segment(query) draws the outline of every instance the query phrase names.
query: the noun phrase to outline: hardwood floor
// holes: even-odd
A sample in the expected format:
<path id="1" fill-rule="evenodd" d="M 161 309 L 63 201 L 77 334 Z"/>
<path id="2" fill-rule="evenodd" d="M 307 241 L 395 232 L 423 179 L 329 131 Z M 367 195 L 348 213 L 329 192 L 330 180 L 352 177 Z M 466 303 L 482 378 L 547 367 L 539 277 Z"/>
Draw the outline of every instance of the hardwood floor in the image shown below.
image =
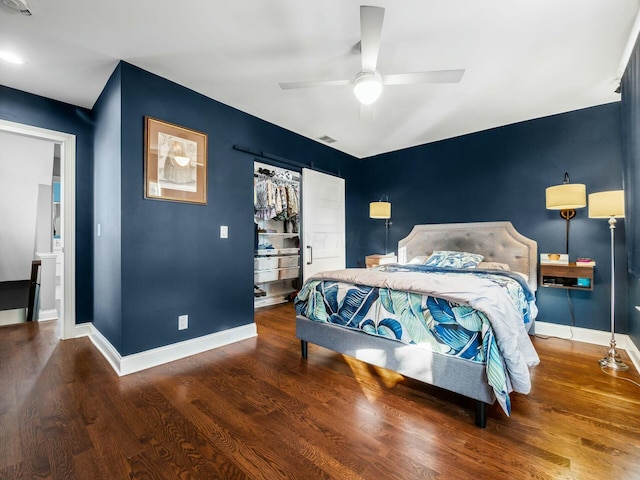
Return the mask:
<path id="1" fill-rule="evenodd" d="M 87 338 L 56 342 L 53 322 L 0 327 L 0 479 L 8 479 L 306 479 L 328 478 L 343 479 L 629 479 L 640 478 L 640 386 L 603 374 L 597 363 L 606 348 L 557 339 L 534 339 L 542 363 L 533 371 L 533 390 L 529 396 L 512 394 L 513 414 L 508 419 L 496 404 L 489 409 L 488 427 L 482 431 L 473 424 L 473 402 L 309 344 L 309 360 L 302 360 L 294 330 L 294 314 L 292 304 L 257 311 L 258 337 L 119 379 Z M 624 376 L 640 383 L 640 377 L 634 368 Z"/>

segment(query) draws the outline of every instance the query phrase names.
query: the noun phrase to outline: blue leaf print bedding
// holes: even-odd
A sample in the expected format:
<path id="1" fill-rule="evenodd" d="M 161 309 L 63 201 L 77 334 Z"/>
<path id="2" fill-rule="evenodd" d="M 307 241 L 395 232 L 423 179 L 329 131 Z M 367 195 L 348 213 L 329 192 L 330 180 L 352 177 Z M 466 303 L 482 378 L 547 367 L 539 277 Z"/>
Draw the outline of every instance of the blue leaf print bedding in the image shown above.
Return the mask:
<path id="1" fill-rule="evenodd" d="M 423 345 L 439 353 L 456 356 L 467 360 L 486 364 L 487 376 L 501 406 L 509 416 L 511 410 L 509 396 L 510 389 L 509 375 L 495 337 L 490 320 L 484 313 L 469 306 L 446 300 L 437 296 L 376 286 L 369 286 L 325 279 L 311 279 L 304 284 L 295 301 L 296 313 L 315 321 L 331 323 L 409 344 Z M 523 321 L 528 320 L 530 296 L 518 286 L 516 281 L 505 279 L 499 279 L 495 282 L 507 292 L 523 314 Z M 404 266 L 385 266 L 384 271 L 403 271 Z M 476 275 L 488 275 L 478 271 Z"/>

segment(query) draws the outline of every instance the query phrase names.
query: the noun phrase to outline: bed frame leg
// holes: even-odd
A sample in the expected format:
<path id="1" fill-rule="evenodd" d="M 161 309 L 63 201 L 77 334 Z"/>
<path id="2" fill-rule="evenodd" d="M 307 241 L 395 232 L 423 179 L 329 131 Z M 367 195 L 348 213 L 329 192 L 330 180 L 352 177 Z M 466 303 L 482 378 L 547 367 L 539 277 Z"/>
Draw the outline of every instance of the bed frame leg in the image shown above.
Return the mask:
<path id="1" fill-rule="evenodd" d="M 308 355 L 308 342 L 304 340 L 301 340 L 301 354 L 304 359 L 306 359 Z"/>
<path id="2" fill-rule="evenodd" d="M 475 400 L 475 422 L 478 427 L 482 428 L 486 428 L 488 404 L 479 400 Z"/>

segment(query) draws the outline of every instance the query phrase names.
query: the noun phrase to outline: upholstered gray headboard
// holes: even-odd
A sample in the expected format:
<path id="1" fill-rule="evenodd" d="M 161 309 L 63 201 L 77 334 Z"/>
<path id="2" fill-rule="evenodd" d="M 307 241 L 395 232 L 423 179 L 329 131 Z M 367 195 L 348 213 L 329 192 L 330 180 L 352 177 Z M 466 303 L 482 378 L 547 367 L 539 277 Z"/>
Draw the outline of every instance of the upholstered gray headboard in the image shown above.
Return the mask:
<path id="1" fill-rule="evenodd" d="M 511 222 L 498 222 L 457 223 L 447 224 L 416 225 L 405 239 L 398 241 L 398 263 L 406 263 L 418 256 L 428 255 L 437 250 L 444 250 L 461 251 L 482 254 L 486 262 L 499 262 L 508 264 L 511 270 L 527 275 L 532 292 L 537 290 L 537 242 L 524 236 L 515 230 Z"/>

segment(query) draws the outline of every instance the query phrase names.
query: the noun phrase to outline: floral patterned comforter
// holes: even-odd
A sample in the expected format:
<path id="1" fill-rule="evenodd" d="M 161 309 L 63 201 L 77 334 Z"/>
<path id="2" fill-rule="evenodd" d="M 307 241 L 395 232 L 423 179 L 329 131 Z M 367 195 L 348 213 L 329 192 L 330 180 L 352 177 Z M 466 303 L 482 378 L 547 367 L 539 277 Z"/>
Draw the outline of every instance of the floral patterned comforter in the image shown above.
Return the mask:
<path id="1" fill-rule="evenodd" d="M 409 344 L 417 344 L 436 352 L 486 364 L 488 379 L 503 410 L 509 415 L 511 411 L 509 393 L 513 390 L 527 394 L 530 389 L 529 367 L 540 362 L 526 331 L 525 324 L 536 316 L 534 297 L 527 285 L 509 272 L 435 268 L 422 266 L 386 265 L 372 270 L 350 269 L 321 273 L 307 280 L 296 299 L 296 312 L 314 321 L 331 323 Z"/>

